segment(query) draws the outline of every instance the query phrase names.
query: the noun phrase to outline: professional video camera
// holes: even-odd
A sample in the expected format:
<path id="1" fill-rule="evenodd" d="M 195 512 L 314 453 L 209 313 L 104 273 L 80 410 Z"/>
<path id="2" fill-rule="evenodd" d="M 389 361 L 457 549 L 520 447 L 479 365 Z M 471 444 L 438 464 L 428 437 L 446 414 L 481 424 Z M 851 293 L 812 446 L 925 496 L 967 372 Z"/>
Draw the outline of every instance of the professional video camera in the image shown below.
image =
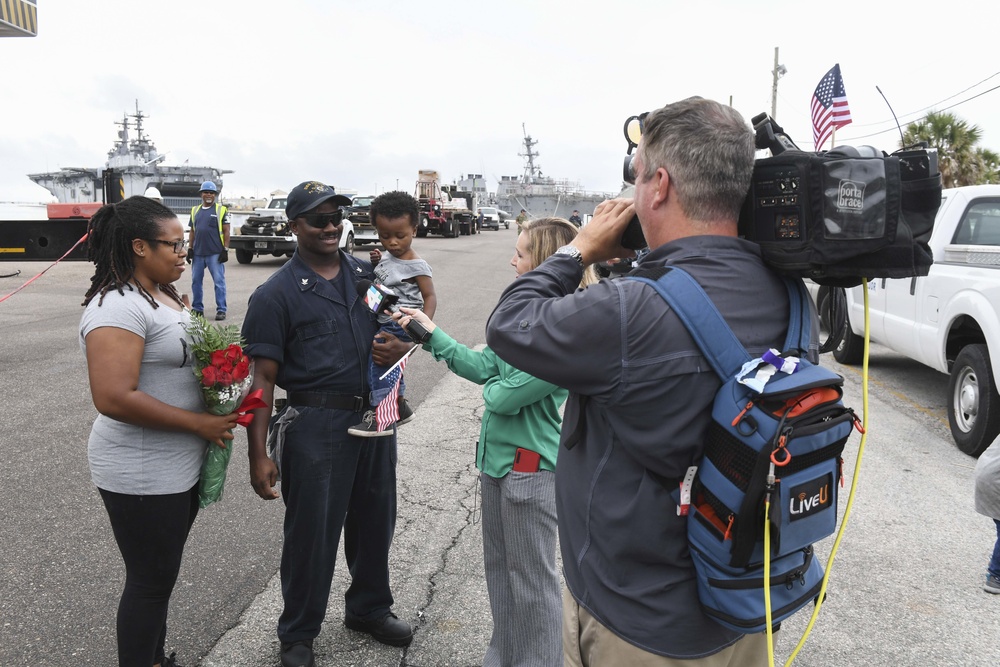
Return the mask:
<path id="1" fill-rule="evenodd" d="M 739 235 L 760 245 L 765 262 L 781 273 L 808 278 L 822 285 L 845 287 L 859 285 L 864 278 L 898 278 L 926 275 L 933 261 L 928 243 L 941 197 L 941 184 L 936 151 L 920 146 L 907 148 L 888 155 L 869 146 L 854 147 L 844 146 L 823 153 L 802 152 L 775 121 L 763 113 L 752 119 L 758 149 L 769 149 L 772 156 L 756 160 L 750 189 L 739 218 Z M 624 130 L 629 146 L 624 166 L 624 180 L 634 184 L 633 151 L 640 137 L 644 114 L 626 119 Z M 635 249 L 645 243 L 636 218 L 629 227 L 622 245 Z"/>

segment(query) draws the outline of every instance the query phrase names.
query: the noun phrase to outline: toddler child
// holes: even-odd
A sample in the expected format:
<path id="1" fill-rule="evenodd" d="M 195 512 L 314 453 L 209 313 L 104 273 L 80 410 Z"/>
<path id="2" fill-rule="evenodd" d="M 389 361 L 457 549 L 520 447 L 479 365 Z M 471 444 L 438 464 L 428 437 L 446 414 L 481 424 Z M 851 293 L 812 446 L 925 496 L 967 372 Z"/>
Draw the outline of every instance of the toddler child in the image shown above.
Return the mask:
<path id="1" fill-rule="evenodd" d="M 431 267 L 412 250 L 412 241 L 415 236 L 420 212 L 417 200 L 405 192 L 395 191 L 382 194 L 372 201 L 369 214 L 387 254 L 383 255 L 378 249 L 373 249 L 370 254 L 377 282 L 400 297 L 396 305 L 421 309 L 430 317 L 434 317 L 436 302 Z M 392 434 L 393 426 L 409 422 L 413 417 L 413 411 L 403 396 L 405 386 L 401 374 L 391 373 L 382 379 L 388 369 L 377 365 L 369 358 L 370 402 L 374 409 L 366 411 L 360 423 L 348 429 L 348 433 L 361 437 L 380 437 Z M 381 327 L 378 333 L 388 332 L 405 341 L 413 340 L 399 325 L 386 314 L 378 314 Z"/>

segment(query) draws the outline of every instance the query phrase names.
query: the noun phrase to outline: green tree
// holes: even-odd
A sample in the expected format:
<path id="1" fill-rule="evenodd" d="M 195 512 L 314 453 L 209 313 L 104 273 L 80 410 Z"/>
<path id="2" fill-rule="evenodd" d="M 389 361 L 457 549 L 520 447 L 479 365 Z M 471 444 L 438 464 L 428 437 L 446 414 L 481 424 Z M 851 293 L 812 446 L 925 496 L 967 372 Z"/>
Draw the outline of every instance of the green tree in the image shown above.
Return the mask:
<path id="1" fill-rule="evenodd" d="M 928 146 L 938 150 L 939 167 L 945 188 L 1000 182 L 1000 157 L 995 152 L 977 146 L 983 134 L 978 126 L 972 125 L 950 113 L 930 112 L 922 119 L 909 124 L 905 129 L 902 145 L 911 146 L 921 141 L 927 142 Z"/>

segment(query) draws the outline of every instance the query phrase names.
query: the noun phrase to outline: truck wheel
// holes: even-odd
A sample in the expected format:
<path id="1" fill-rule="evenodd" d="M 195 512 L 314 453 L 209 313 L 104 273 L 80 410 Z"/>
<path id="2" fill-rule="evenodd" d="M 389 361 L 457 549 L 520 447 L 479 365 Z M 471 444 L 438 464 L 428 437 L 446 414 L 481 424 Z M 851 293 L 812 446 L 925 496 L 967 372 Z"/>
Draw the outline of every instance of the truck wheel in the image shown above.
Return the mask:
<path id="1" fill-rule="evenodd" d="M 825 293 L 821 298 L 817 308 L 822 324 L 829 332 L 829 337 L 823 347 L 825 349 L 832 349 L 834 358 L 840 363 L 847 365 L 856 365 L 862 362 L 864 349 L 864 338 L 853 333 L 847 312 L 846 297 L 842 288 L 833 288 Z"/>
<path id="2" fill-rule="evenodd" d="M 348 254 L 353 254 L 355 250 L 355 238 L 353 233 L 349 233 L 345 244 L 343 248 Z"/>
<path id="3" fill-rule="evenodd" d="M 252 252 L 244 249 L 236 249 L 235 253 L 238 264 L 250 264 L 254 256 Z"/>
<path id="4" fill-rule="evenodd" d="M 426 237 L 428 233 L 428 219 L 425 217 L 423 217 L 417 230 L 417 237 L 422 238 Z"/>
<path id="5" fill-rule="evenodd" d="M 469 224 L 465 223 L 460 223 L 460 235 L 470 235 L 474 232 L 471 229 Z"/>
<path id="6" fill-rule="evenodd" d="M 454 221 L 447 221 L 446 223 L 445 236 L 449 238 L 457 238 L 460 236 L 460 232 L 459 225 Z"/>
<path id="7" fill-rule="evenodd" d="M 973 344 L 963 347 L 953 364 L 950 376 L 948 414 L 953 438 L 961 451 L 977 458 L 992 442 L 1000 432 L 1000 397 L 992 372 L 987 344 Z"/>

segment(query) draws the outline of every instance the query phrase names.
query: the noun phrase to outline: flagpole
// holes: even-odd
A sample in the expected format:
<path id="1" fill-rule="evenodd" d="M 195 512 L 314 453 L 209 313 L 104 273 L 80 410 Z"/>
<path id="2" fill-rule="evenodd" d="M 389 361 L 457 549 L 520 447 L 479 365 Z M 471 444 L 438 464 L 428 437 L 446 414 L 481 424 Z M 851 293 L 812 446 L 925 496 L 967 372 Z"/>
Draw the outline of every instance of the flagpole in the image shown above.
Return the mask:
<path id="1" fill-rule="evenodd" d="M 400 359 L 383 374 L 377 379 L 381 380 L 386 377 L 406 359 L 418 348 L 418 344 L 414 344 Z"/>
<path id="2" fill-rule="evenodd" d="M 776 103 L 778 80 L 788 72 L 784 65 L 779 64 L 779 48 L 775 46 L 774 55 L 774 68 L 772 72 L 773 77 L 772 82 L 772 94 L 771 117 L 773 120 L 776 116 Z"/>

